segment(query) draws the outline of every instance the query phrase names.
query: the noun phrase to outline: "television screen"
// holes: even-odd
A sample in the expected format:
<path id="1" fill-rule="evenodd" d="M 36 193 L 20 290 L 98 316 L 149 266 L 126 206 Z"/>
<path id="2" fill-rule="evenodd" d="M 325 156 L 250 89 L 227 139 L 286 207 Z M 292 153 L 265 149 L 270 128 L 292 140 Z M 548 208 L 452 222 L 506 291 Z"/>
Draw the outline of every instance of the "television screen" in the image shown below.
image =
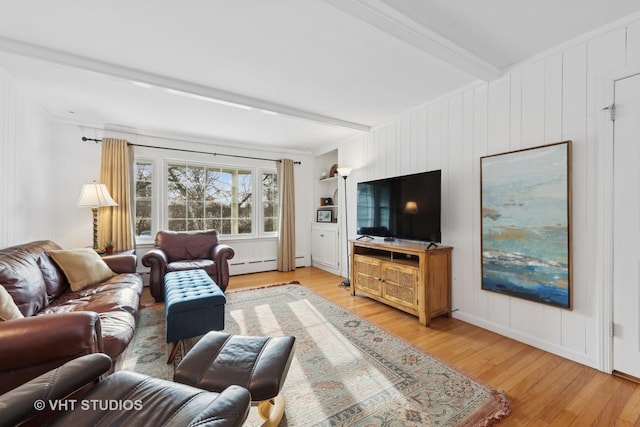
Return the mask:
<path id="1" fill-rule="evenodd" d="M 426 172 L 358 183 L 357 190 L 357 233 L 362 235 L 433 242 L 441 242 L 441 170 Z"/>

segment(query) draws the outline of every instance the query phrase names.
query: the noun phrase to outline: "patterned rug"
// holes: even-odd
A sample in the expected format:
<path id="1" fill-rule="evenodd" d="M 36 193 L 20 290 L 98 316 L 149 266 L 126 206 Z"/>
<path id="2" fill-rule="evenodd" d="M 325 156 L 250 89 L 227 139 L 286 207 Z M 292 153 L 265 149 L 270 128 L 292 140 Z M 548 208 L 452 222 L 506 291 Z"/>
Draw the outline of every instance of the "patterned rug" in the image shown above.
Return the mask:
<path id="1" fill-rule="evenodd" d="M 503 393 L 486 386 L 421 350 L 299 285 L 287 285 L 227 293 L 225 332 L 248 335 L 294 335 L 296 339 L 295 355 L 282 392 L 286 403 L 286 411 L 281 426 L 481 426 L 492 424 L 510 413 L 509 405 Z M 164 305 L 158 304 L 140 310 L 138 327 L 119 369 L 127 369 L 166 379 L 172 379 L 173 367 L 166 364 L 170 348 L 164 341 Z M 252 411 L 246 425 L 260 425 L 257 415 Z M 186 344 L 186 351 L 197 341 L 196 337 Z M 175 363 L 182 358 L 179 350 Z"/>

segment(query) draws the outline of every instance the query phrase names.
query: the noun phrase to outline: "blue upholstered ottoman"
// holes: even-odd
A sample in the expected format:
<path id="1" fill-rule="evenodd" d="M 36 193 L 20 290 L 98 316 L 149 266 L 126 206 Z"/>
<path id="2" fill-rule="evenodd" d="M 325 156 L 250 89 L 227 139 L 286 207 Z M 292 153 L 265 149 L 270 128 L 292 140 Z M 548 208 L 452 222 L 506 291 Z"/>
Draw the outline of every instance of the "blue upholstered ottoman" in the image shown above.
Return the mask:
<path id="1" fill-rule="evenodd" d="M 226 299 L 223 292 L 203 269 L 169 272 L 164 277 L 165 296 L 166 341 L 175 343 L 167 363 L 172 363 L 178 347 L 183 339 L 189 338 L 205 334 L 210 331 L 224 329 Z"/>

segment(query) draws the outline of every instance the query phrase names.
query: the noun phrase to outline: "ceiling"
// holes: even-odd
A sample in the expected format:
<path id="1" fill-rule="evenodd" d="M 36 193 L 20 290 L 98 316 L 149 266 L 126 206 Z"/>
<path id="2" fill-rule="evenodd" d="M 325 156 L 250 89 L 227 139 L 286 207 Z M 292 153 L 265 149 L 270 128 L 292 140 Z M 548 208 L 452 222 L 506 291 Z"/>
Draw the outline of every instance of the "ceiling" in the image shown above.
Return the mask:
<path id="1" fill-rule="evenodd" d="M 18 85 L 46 109 L 55 120 L 103 128 L 235 144 L 308 151 L 378 126 L 420 105 L 479 80 L 490 81 L 524 59 L 640 11 L 639 0 L 209 0 L 99 0 L 0 0 L 0 66 Z"/>

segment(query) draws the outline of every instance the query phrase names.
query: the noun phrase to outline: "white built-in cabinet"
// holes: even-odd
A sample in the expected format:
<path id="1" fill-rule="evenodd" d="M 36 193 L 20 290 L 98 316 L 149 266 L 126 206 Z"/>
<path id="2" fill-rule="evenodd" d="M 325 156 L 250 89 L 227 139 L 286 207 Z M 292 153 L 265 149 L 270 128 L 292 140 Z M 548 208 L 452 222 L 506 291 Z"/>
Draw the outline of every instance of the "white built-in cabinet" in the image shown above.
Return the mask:
<path id="1" fill-rule="evenodd" d="M 338 150 L 333 150 L 314 158 L 314 205 L 313 224 L 311 228 L 311 253 L 312 265 L 335 274 L 339 274 L 340 268 L 339 222 L 338 213 L 339 193 L 338 189 L 339 179 L 337 172 L 332 175 L 332 167 L 338 163 Z"/>
<path id="2" fill-rule="evenodd" d="M 338 229 L 336 224 L 314 224 L 312 227 L 312 262 L 314 266 L 331 271 L 337 270 L 339 266 L 339 260 Z"/>

